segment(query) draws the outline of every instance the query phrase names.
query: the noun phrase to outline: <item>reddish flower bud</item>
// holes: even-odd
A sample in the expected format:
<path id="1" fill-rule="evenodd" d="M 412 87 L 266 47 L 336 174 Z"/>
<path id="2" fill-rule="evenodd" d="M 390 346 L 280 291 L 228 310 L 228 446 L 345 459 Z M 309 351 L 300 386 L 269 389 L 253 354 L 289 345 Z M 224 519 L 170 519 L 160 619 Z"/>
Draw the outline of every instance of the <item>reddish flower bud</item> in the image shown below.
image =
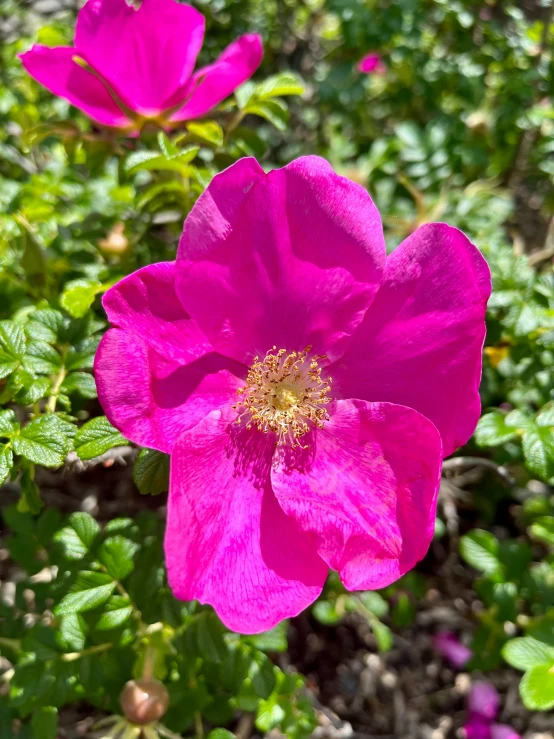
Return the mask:
<path id="1" fill-rule="evenodd" d="M 120 700 L 124 716 L 135 724 L 144 725 L 158 720 L 166 713 L 169 703 L 169 695 L 167 689 L 158 679 L 139 679 L 128 681 L 125 685 L 121 694 Z"/>

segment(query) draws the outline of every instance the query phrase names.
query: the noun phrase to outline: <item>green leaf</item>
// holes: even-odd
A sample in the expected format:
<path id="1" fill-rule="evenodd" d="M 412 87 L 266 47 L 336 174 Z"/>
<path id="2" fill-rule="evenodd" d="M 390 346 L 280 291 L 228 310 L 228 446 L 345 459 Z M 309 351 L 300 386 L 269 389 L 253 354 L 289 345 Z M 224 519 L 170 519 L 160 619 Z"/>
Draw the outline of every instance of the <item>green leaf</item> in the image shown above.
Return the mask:
<path id="1" fill-rule="evenodd" d="M 56 637 L 58 644 L 65 650 L 72 652 L 83 650 L 86 642 L 86 623 L 83 617 L 79 614 L 75 613 L 71 613 L 61 617 Z"/>
<path id="2" fill-rule="evenodd" d="M 0 445 L 0 485 L 4 484 L 8 477 L 13 466 L 13 454 L 10 447 Z"/>
<path id="3" fill-rule="evenodd" d="M 31 719 L 31 726 L 33 739 L 56 739 L 58 730 L 58 709 L 52 706 L 36 708 Z"/>
<path id="4" fill-rule="evenodd" d="M 251 680 L 254 691 L 260 698 L 267 699 L 275 687 L 276 681 L 275 667 L 269 658 L 263 652 L 257 652 L 253 654 L 252 661 L 248 673 Z"/>
<path id="5" fill-rule="evenodd" d="M 554 648 L 532 637 L 517 637 L 507 642 L 502 649 L 502 655 L 508 664 L 517 669 L 524 671 L 539 665 L 546 665 L 550 666 L 554 665 Z"/>
<path id="6" fill-rule="evenodd" d="M 475 439 L 477 444 L 482 447 L 491 446 L 497 446 L 517 437 L 517 433 L 513 427 L 506 426 L 506 416 L 499 411 L 493 411 L 482 416 L 478 423 L 475 433 Z"/>
<path id="7" fill-rule="evenodd" d="M 23 405 L 31 405 L 47 395 L 50 390 L 50 382 L 48 378 L 37 378 L 20 388 L 17 392 L 14 397 L 18 404 Z"/>
<path id="8" fill-rule="evenodd" d="M 541 516 L 530 526 L 529 531 L 532 537 L 542 542 L 548 546 L 554 547 L 554 517 L 550 516 Z"/>
<path id="9" fill-rule="evenodd" d="M 179 151 L 176 155 L 169 158 L 162 154 L 155 152 L 149 152 L 141 151 L 132 153 L 126 160 L 125 164 L 125 168 L 128 174 L 134 174 L 141 171 L 175 171 L 185 175 L 188 171 L 187 165 L 194 160 L 199 150 L 198 146 L 191 145 Z"/>
<path id="10" fill-rule="evenodd" d="M 324 625 L 331 626 L 337 625 L 341 621 L 342 617 L 337 611 L 335 602 L 322 600 L 318 600 L 314 605 L 312 611 L 315 618 Z"/>
<path id="11" fill-rule="evenodd" d="M 281 131 L 285 131 L 289 120 L 289 114 L 286 105 L 281 101 L 277 99 L 273 100 L 254 100 L 249 102 L 245 109 L 245 113 L 257 115 L 265 119 Z"/>
<path id="12" fill-rule="evenodd" d="M 207 739 L 235 739 L 235 735 L 231 732 L 225 729 L 218 728 L 213 730 L 207 735 Z"/>
<path id="13" fill-rule="evenodd" d="M 220 147 L 223 143 L 223 131 L 220 125 L 213 121 L 193 121 L 187 123 L 187 129 L 190 134 L 201 141 L 215 147 Z"/>
<path id="14" fill-rule="evenodd" d="M 20 476 L 21 496 L 18 503 L 18 510 L 24 513 L 28 512 L 34 515 L 38 514 L 44 505 L 41 498 L 39 489 L 34 479 L 34 467 L 24 466 L 21 477 Z"/>
<path id="15" fill-rule="evenodd" d="M 133 571 L 134 567 L 133 557 L 139 548 L 138 544 L 120 535 L 116 535 L 110 537 L 103 542 L 99 550 L 98 557 L 109 573 L 115 580 L 122 580 L 126 577 Z"/>
<path id="16" fill-rule="evenodd" d="M 168 491 L 169 483 L 169 456 L 159 451 L 148 449 L 143 449 L 140 453 L 134 465 L 133 476 L 134 481 L 140 493 L 156 495 Z"/>
<path id="17" fill-rule="evenodd" d="M 72 448 L 72 436 L 75 428 L 52 413 L 39 417 L 20 430 L 20 434 L 13 438 L 14 451 L 34 463 L 49 467 L 58 467 L 62 465 L 68 453 Z"/>
<path id="18" fill-rule="evenodd" d="M 6 352 L 14 358 L 22 358 L 25 352 L 26 346 L 26 341 L 24 332 L 22 327 L 14 322 L 8 320 L 0 321 L 0 347 Z"/>
<path id="19" fill-rule="evenodd" d="M 78 279 L 68 283 L 60 297 L 60 303 L 72 317 L 80 318 L 85 315 L 92 305 L 97 294 L 103 291 L 104 288 L 100 282 L 93 280 Z"/>
<path id="20" fill-rule="evenodd" d="M 109 598 L 116 586 L 116 582 L 108 575 L 102 573 L 90 571 L 84 571 L 79 574 L 71 592 L 66 595 L 56 607 L 53 612 L 57 615 L 61 615 L 79 613 L 94 609 L 103 603 Z"/>
<path id="21" fill-rule="evenodd" d="M 36 310 L 29 314 L 28 320 L 24 327 L 25 333 L 29 339 L 54 343 L 63 324 L 64 320 L 63 314 L 59 311 L 49 308 Z"/>
<path id="22" fill-rule="evenodd" d="M 157 136 L 158 144 L 162 152 L 167 159 L 169 159 L 179 154 L 179 149 L 168 137 L 163 131 L 160 131 Z"/>
<path id="23" fill-rule="evenodd" d="M 270 630 L 256 635 L 246 637 L 244 640 L 253 645 L 255 648 L 265 652 L 285 652 L 287 648 L 287 635 L 288 621 L 282 621 Z"/>
<path id="24" fill-rule="evenodd" d="M 20 360 L 13 357 L 14 356 L 1 349 L 0 350 L 0 380 L 6 377 L 16 370 L 20 363 Z"/>
<path id="25" fill-rule="evenodd" d="M 554 707 L 554 666 L 542 665 L 537 665 L 526 671 L 520 684 L 520 694 L 526 708 L 530 710 L 548 710 Z"/>
<path id="26" fill-rule="evenodd" d="M 19 427 L 15 414 L 13 410 L 2 410 L 0 413 L 0 438 L 11 438 L 17 431 Z"/>
<path id="27" fill-rule="evenodd" d="M 522 438 L 522 447 L 526 464 L 531 472 L 546 480 L 548 480 L 554 476 L 554 429 L 544 426 L 543 427 L 535 426 L 525 431 Z"/>
<path id="28" fill-rule="evenodd" d="M 60 388 L 61 392 L 69 395 L 73 393 L 78 393 L 83 397 L 89 399 L 97 398 L 97 393 L 95 380 L 92 374 L 85 372 L 71 372 L 65 379 Z"/>
<path id="29" fill-rule="evenodd" d="M 359 594 L 358 597 L 362 604 L 376 616 L 380 618 L 384 617 L 388 612 L 389 608 L 387 601 L 378 593 L 374 591 L 367 591 Z"/>
<path id="30" fill-rule="evenodd" d="M 542 407 L 536 418 L 536 422 L 539 427 L 550 426 L 554 426 L 554 401 L 551 401 Z"/>
<path id="31" fill-rule="evenodd" d="M 280 73 L 269 77 L 257 86 L 255 93 L 256 99 L 263 99 L 281 96 L 296 95 L 302 95 L 305 89 L 299 78 L 291 73 Z"/>
<path id="32" fill-rule="evenodd" d="M 128 606 L 126 607 L 120 608 L 110 611 L 106 611 L 100 618 L 95 625 L 96 630 L 109 630 L 118 628 L 124 624 L 130 617 L 133 610 L 133 606 Z"/>
<path id="33" fill-rule="evenodd" d="M 377 646 L 380 652 L 387 652 L 393 647 L 393 635 L 391 629 L 380 621 L 376 620 L 371 623 L 371 627 L 376 640 Z"/>
<path id="34" fill-rule="evenodd" d="M 462 556 L 470 565 L 476 569 L 486 573 L 490 573 L 494 572 L 500 568 L 499 551 L 499 541 L 490 533 L 483 530 L 476 529 L 461 538 L 460 547 L 460 551 Z"/>
<path id="35" fill-rule="evenodd" d="M 75 512 L 69 516 L 67 526 L 55 534 L 54 541 L 62 547 L 65 558 L 71 561 L 75 561 L 84 558 L 89 552 L 94 542 L 100 531 L 100 527 L 93 517 L 89 514 L 84 512 Z"/>
<path id="36" fill-rule="evenodd" d="M 87 460 L 102 455 L 110 449 L 114 447 L 125 445 L 127 441 L 117 430 L 113 428 L 105 416 L 101 416 L 93 419 L 82 426 L 77 433 L 75 439 L 75 449 L 80 459 Z"/>
<path id="37" fill-rule="evenodd" d="M 22 362 L 25 369 L 35 373 L 52 374 L 58 371 L 61 366 L 61 358 L 58 352 L 46 342 L 37 340 L 32 340 L 28 342 L 26 352 Z"/>

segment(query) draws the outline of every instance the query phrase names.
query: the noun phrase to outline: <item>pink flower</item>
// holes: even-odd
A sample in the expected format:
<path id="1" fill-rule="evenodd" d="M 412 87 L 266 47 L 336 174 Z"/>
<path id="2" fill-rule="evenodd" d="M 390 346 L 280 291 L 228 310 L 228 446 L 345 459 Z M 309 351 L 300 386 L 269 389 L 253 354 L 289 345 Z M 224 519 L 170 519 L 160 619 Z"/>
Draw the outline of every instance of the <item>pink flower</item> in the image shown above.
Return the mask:
<path id="1" fill-rule="evenodd" d="M 356 68 L 360 72 L 367 74 L 384 74 L 386 71 L 386 66 L 382 60 L 381 56 L 375 52 L 368 52 L 358 63 Z"/>
<path id="2" fill-rule="evenodd" d="M 487 721 L 493 721 L 498 714 L 500 701 L 498 693 L 493 684 L 487 681 L 476 681 L 471 688 L 468 699 L 468 709 L 471 715 L 475 715 Z"/>
<path id="3" fill-rule="evenodd" d="M 162 123 L 182 121 L 203 116 L 251 76 L 260 64 L 262 56 L 261 38 L 257 35 L 245 35 L 230 45 L 214 63 L 193 72 L 197 56 L 202 46 L 205 26 L 204 17 L 192 7 L 169 0 L 144 0 L 137 11 L 123 0 L 89 0 L 78 15 L 73 47 L 48 47 L 37 45 L 20 57 L 28 73 L 55 94 L 66 99 L 100 124 L 132 129 L 140 126 L 140 119 L 155 119 Z"/>
<path id="4" fill-rule="evenodd" d="M 522 739 L 522 737 L 513 729 L 510 726 L 498 724 L 493 724 L 491 728 L 491 739 Z"/>
<path id="5" fill-rule="evenodd" d="M 521 739 L 520 735 L 507 725 L 492 723 L 499 713 L 500 703 L 500 698 L 496 689 L 493 684 L 487 681 L 478 681 L 473 684 L 468 697 L 468 720 L 464 726 L 467 739 Z"/>
<path id="6" fill-rule="evenodd" d="M 437 634 L 434 638 L 434 647 L 441 655 L 450 661 L 453 666 L 459 669 L 464 667 L 467 662 L 471 659 L 473 655 L 472 651 L 459 640 L 456 635 L 450 632 L 444 631 Z"/>
<path id="7" fill-rule="evenodd" d="M 461 232 L 442 223 L 422 226 L 387 258 L 379 213 L 364 188 L 335 174 L 327 162 L 317 157 L 305 157 L 267 175 L 253 158 L 243 159 L 215 177 L 186 220 L 175 263 L 157 263 L 128 276 L 106 293 L 103 303 L 112 326 L 100 344 L 95 364 L 99 395 L 109 420 L 134 442 L 172 454 L 165 548 L 169 582 L 176 597 L 212 604 L 224 623 L 233 630 L 254 634 L 302 611 L 321 593 L 329 567 L 338 571 L 348 590 L 381 588 L 397 579 L 425 555 L 433 534 L 442 457 L 469 440 L 480 414 L 479 387 L 486 301 L 490 292 L 490 273 L 484 258 Z"/>

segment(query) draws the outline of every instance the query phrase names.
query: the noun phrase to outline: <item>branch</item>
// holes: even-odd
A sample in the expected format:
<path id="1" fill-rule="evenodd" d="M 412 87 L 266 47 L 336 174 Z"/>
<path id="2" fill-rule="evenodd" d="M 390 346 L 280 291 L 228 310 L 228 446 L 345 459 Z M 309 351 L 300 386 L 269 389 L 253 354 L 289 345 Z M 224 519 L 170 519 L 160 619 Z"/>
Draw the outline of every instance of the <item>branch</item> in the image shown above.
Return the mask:
<path id="1" fill-rule="evenodd" d="M 497 474 L 510 486 L 514 485 L 515 481 L 509 471 L 503 466 L 498 465 L 494 462 L 486 458 L 467 456 L 469 457 L 454 457 L 443 462 L 443 472 L 459 472 L 467 467 L 484 467 L 493 471 Z"/>
<path id="2" fill-rule="evenodd" d="M 130 446 L 119 446 L 114 447 L 103 454 L 88 460 L 81 460 L 75 451 L 69 452 L 65 460 L 65 466 L 69 471 L 76 472 L 81 472 L 100 464 L 106 467 L 110 467 L 115 463 L 126 465 L 128 462 L 132 462 L 138 456 L 140 449 Z"/>

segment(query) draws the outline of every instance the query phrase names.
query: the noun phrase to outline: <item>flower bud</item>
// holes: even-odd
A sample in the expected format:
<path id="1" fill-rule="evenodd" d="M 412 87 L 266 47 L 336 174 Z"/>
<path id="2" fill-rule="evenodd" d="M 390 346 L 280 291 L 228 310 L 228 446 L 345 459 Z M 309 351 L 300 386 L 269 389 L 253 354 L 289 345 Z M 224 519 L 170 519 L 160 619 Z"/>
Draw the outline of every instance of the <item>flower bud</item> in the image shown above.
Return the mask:
<path id="1" fill-rule="evenodd" d="M 169 695 L 167 689 L 158 679 L 141 679 L 128 681 L 124 687 L 120 699 L 121 705 L 125 717 L 135 724 L 144 725 L 159 720 L 165 713 L 169 704 Z"/>
<path id="2" fill-rule="evenodd" d="M 125 252 L 129 246 L 129 242 L 124 232 L 125 230 L 125 224 L 122 222 L 116 222 L 105 239 L 101 239 L 98 244 L 103 253 L 111 255 L 119 255 Z"/>

